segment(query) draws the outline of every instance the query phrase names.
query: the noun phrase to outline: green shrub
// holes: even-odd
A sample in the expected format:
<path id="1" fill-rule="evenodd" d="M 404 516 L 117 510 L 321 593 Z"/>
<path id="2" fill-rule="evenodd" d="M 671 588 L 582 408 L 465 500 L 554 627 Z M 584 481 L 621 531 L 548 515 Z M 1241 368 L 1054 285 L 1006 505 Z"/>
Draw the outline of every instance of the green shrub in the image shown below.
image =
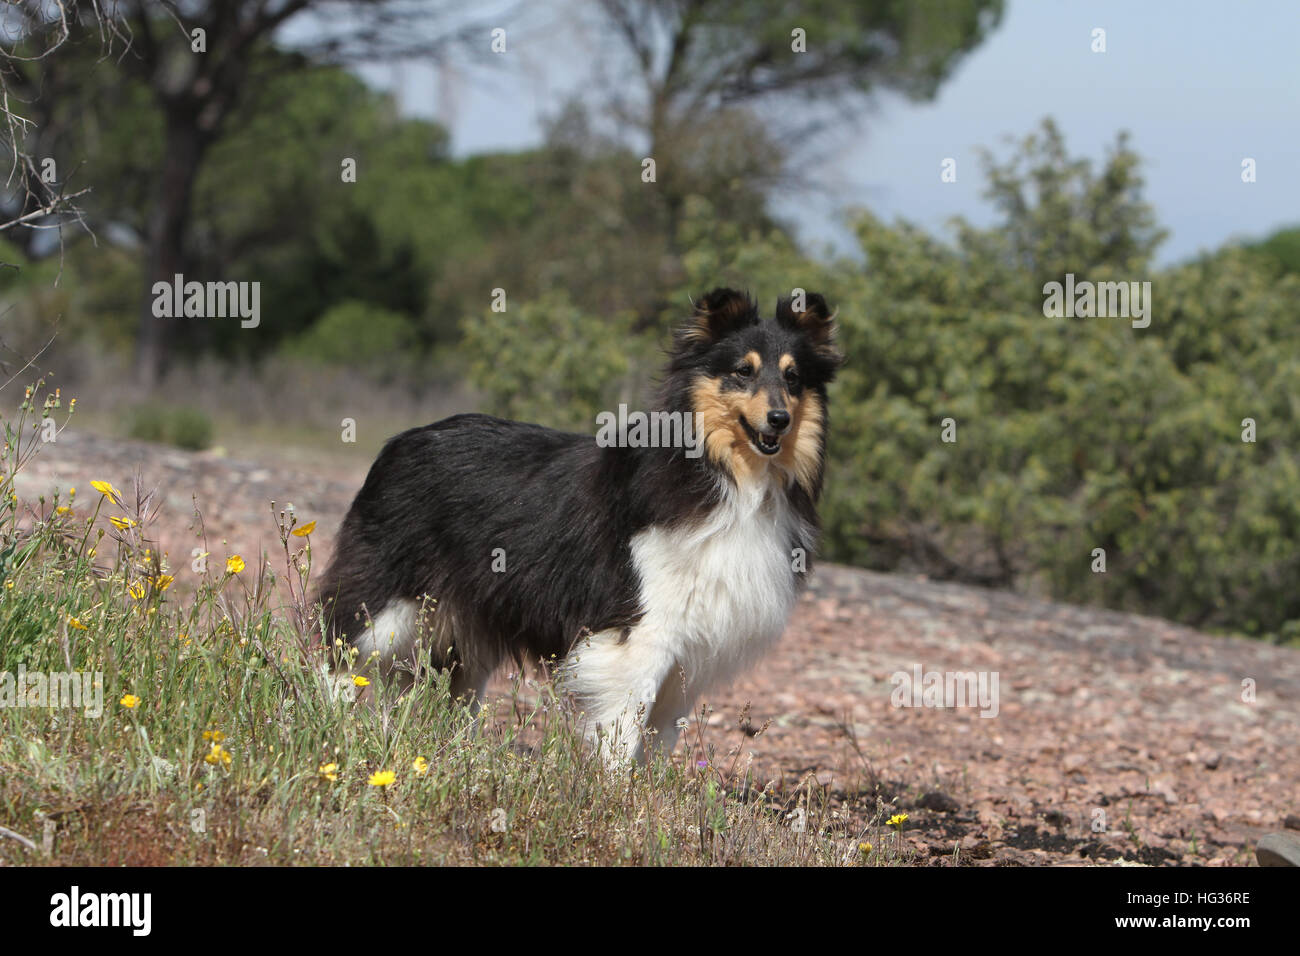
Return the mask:
<path id="1" fill-rule="evenodd" d="M 209 417 L 201 411 L 190 407 L 177 407 L 172 413 L 169 438 L 172 444 L 187 450 L 202 450 L 211 446 L 213 435 L 213 426 Z"/>
<path id="2" fill-rule="evenodd" d="M 1200 626 L 1271 636 L 1291 634 L 1300 618 L 1300 593 L 1292 586 L 1300 571 L 1300 404 L 1300 353 L 1280 346 L 1291 339 L 1300 278 L 1278 278 L 1257 259 L 1233 248 L 1183 266 L 1157 271 L 1149 264 L 1160 235 L 1141 196 L 1135 158 L 1120 144 L 1100 174 L 1066 157 L 1051 126 L 1006 167 L 991 166 L 992 193 L 1006 220 L 989 231 L 958 224 L 958 241 L 948 246 L 903 225 L 891 227 L 865 215 L 856 224 L 868 265 L 860 290 L 837 298 L 848 365 L 834 393 L 828 488 L 823 508 L 830 557 L 886 570 L 922 571 L 934 577 L 1046 591 L 1062 599 L 1152 613 Z M 1151 281 L 1152 323 L 1142 330 L 1123 318 L 1045 318 L 1042 286 L 1068 272 L 1083 280 Z M 1256 421 L 1257 441 L 1243 442 L 1243 419 Z M 943 420 L 955 422 L 956 442 L 941 441 Z M 1092 570 L 1097 547 L 1105 550 L 1105 574 Z"/>
<path id="3" fill-rule="evenodd" d="M 1250 253 L 1258 257 L 1268 266 L 1275 269 L 1278 274 L 1291 274 L 1300 275 L 1300 227 L 1293 227 L 1279 230 L 1260 242 L 1247 244 L 1243 247 Z"/>
<path id="4" fill-rule="evenodd" d="M 173 406 L 144 405 L 132 410 L 128 423 L 128 436 L 135 439 L 170 444 L 189 450 L 203 450 L 211 446 L 214 430 L 211 419 L 203 411 L 187 406 Z"/>
<path id="5" fill-rule="evenodd" d="M 505 312 L 486 312 L 463 322 L 464 348 L 473 357 L 469 369 L 471 381 L 486 394 L 488 410 L 497 415 L 590 433 L 595 433 L 595 415 L 602 410 L 615 408 L 619 401 L 634 402 L 640 399 L 633 358 L 647 351 L 645 341 L 634 332 L 630 314 L 595 316 L 585 314 L 562 293 L 550 293 L 534 301 L 508 307 Z"/>
<path id="6" fill-rule="evenodd" d="M 127 430 L 128 437 L 139 440 L 161 443 L 167 442 L 167 412 L 162 406 L 146 405 L 133 408 L 129 415 Z"/>
<path id="7" fill-rule="evenodd" d="M 331 307 L 306 331 L 288 343 L 284 349 L 290 355 L 327 364 L 366 367 L 381 365 L 387 369 L 406 367 L 416 344 L 415 331 L 410 319 L 404 314 L 356 300 L 349 300 Z"/>

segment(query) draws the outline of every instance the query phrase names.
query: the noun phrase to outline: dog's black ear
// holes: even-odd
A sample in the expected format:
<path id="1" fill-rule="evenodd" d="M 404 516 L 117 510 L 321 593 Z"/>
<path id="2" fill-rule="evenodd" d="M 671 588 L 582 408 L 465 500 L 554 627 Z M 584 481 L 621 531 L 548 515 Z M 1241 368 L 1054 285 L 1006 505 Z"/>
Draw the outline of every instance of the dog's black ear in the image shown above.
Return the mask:
<path id="1" fill-rule="evenodd" d="M 837 365 L 842 364 L 843 358 L 834 345 L 835 327 L 834 316 L 822 295 L 818 293 L 806 293 L 796 289 L 796 296 L 778 299 L 776 310 L 776 318 L 778 323 L 807 337 L 821 357 Z"/>
<path id="2" fill-rule="evenodd" d="M 727 288 L 718 288 L 707 293 L 695 302 L 695 311 L 679 332 L 678 341 L 681 346 L 711 345 L 734 330 L 759 323 L 756 304 L 747 294 Z"/>

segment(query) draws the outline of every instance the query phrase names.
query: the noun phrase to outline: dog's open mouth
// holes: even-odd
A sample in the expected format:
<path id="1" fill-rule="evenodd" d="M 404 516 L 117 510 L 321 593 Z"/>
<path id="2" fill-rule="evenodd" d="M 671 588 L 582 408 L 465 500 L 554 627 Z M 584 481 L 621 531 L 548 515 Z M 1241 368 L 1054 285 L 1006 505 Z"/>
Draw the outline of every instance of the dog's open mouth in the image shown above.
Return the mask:
<path id="1" fill-rule="evenodd" d="M 752 445 L 761 453 L 765 455 L 776 455 L 780 450 L 780 436 L 773 432 L 755 430 L 742 416 L 740 421 Z"/>

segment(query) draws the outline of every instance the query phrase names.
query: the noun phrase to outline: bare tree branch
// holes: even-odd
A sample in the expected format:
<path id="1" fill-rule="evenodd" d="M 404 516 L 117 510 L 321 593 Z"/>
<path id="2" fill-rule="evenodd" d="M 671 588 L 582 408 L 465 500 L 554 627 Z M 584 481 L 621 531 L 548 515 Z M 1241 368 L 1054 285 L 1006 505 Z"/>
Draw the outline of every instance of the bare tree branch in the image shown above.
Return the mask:
<path id="1" fill-rule="evenodd" d="M 10 221 L 0 224 L 0 232 L 7 230 L 15 226 L 26 223 L 38 218 L 58 212 L 69 211 L 68 204 L 74 199 L 92 191 L 91 187 L 86 187 L 74 193 L 59 196 L 56 200 L 42 207 Z"/>

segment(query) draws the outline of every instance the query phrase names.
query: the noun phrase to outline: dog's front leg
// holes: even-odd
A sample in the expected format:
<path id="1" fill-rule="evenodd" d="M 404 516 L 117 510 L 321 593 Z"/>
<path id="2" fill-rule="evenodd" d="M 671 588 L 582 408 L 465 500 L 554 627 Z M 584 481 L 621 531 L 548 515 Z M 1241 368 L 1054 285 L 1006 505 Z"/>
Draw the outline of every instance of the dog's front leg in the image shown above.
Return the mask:
<path id="1" fill-rule="evenodd" d="M 666 756 L 671 754 L 686 721 L 690 716 L 695 697 L 695 690 L 689 686 L 688 676 L 680 664 L 675 664 L 658 690 L 655 702 L 649 713 L 647 721 L 653 745 Z"/>
<path id="2" fill-rule="evenodd" d="M 649 722 L 661 689 L 675 668 L 675 660 L 653 633 L 633 628 L 596 633 L 581 640 L 568 655 L 560 670 L 559 685 L 563 691 L 573 694 L 583 717 L 583 731 L 610 766 L 621 767 L 645 760 L 644 738 L 651 729 Z"/>

